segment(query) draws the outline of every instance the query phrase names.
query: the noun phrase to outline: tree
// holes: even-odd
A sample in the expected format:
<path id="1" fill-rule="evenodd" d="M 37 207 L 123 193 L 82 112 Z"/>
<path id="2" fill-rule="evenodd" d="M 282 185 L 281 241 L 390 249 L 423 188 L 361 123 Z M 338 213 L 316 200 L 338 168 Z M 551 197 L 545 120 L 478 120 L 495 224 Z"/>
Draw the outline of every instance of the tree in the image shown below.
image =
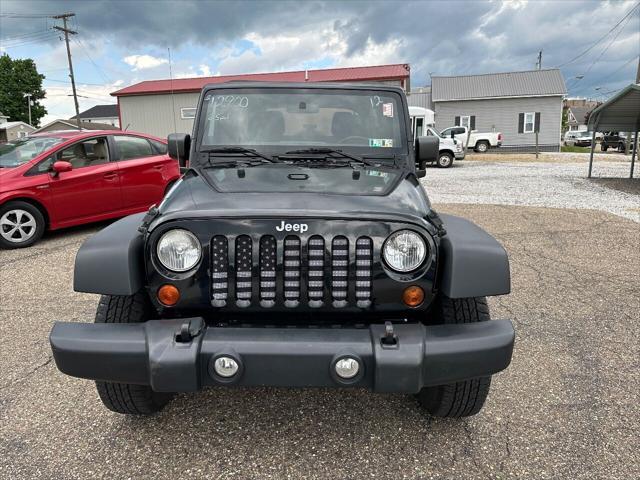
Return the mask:
<path id="1" fill-rule="evenodd" d="M 37 72 L 33 59 L 11 59 L 6 53 L 0 56 L 0 110 L 4 116 L 8 116 L 10 121 L 18 121 L 29 122 L 29 116 L 28 101 L 24 94 L 30 94 L 32 103 L 31 110 L 32 125 L 38 127 L 40 120 L 47 112 L 45 108 L 39 101 L 45 98 L 45 92 L 42 87 L 42 82 L 45 77 Z"/>

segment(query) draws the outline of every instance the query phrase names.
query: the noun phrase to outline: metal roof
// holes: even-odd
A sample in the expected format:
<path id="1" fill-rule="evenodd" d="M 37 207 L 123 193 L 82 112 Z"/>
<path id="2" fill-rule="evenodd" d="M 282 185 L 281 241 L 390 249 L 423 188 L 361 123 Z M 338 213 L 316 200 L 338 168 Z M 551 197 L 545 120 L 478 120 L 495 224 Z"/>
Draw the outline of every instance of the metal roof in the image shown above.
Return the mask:
<path id="1" fill-rule="evenodd" d="M 636 132 L 640 130 L 640 84 L 631 84 L 612 97 L 606 102 L 593 110 L 590 116 L 588 126 L 589 130 L 608 131 Z"/>
<path id="2" fill-rule="evenodd" d="M 77 129 L 77 120 L 72 119 L 66 120 L 58 119 L 48 123 L 39 128 L 34 132 L 40 132 L 50 127 L 55 124 L 60 124 L 62 128 L 59 130 L 66 130 L 68 126 L 70 129 Z M 81 119 L 81 130 L 120 130 L 120 128 L 112 125 L 102 123 L 82 121 Z"/>
<path id="3" fill-rule="evenodd" d="M 586 115 L 593 109 L 593 107 L 585 106 L 575 106 L 571 107 L 568 107 L 574 117 L 576 122 L 569 120 L 569 124 L 576 124 L 580 125 L 585 124 Z"/>
<path id="4" fill-rule="evenodd" d="M 433 102 L 492 98 L 565 95 L 567 92 L 564 80 L 559 69 L 539 70 L 462 76 L 438 76 L 432 77 L 432 98 Z"/>
<path id="5" fill-rule="evenodd" d="M 32 126 L 25 122 L 19 121 L 14 121 L 10 122 L 5 122 L 0 124 L 0 129 L 9 129 L 22 125 L 33 129 L 36 128 Z"/>
<path id="6" fill-rule="evenodd" d="M 106 104 L 104 105 L 96 105 L 85 111 L 80 113 L 80 118 L 101 118 L 118 117 L 118 108 L 117 104 Z M 70 118 L 72 119 L 76 119 L 77 115 Z"/>
<path id="7" fill-rule="evenodd" d="M 315 70 L 250 74 L 231 75 L 193 78 L 144 81 L 111 93 L 112 96 L 142 95 L 146 94 L 198 92 L 206 85 L 236 81 L 277 82 L 345 82 L 391 80 L 409 79 L 410 67 L 407 63 L 388 65 Z"/>

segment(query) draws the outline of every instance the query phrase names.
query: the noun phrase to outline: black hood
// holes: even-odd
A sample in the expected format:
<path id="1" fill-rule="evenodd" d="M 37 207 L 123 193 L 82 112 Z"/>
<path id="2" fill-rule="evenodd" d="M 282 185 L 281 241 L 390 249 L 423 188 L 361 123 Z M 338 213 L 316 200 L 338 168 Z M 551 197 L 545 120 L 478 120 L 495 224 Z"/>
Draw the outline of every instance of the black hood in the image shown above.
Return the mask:
<path id="1" fill-rule="evenodd" d="M 359 174 L 363 182 L 352 179 L 356 175 L 351 168 L 320 169 L 292 167 L 280 170 L 281 185 L 272 185 L 276 176 L 267 176 L 256 182 L 252 182 L 254 189 L 242 187 L 242 171 L 239 176 L 236 168 L 227 168 L 225 175 L 235 180 L 223 187 L 233 191 L 221 192 L 221 186 L 200 170 L 188 172 L 176 187 L 163 201 L 159 208 L 160 214 L 152 224 L 151 229 L 165 221 L 188 218 L 235 217 L 302 217 L 364 219 L 396 219 L 401 216 L 407 221 L 423 224 L 430 209 L 430 202 L 415 176 L 401 169 L 393 169 L 398 178 L 389 184 L 384 193 L 372 187 L 365 175 L 373 177 L 380 173 L 370 174 L 371 169 L 362 169 Z M 316 178 L 320 171 L 334 175 L 338 179 L 328 191 L 299 191 L 299 182 L 307 181 L 286 179 L 290 175 L 309 175 L 309 179 Z M 252 167 L 244 170 L 245 180 L 250 173 L 258 179 L 258 170 Z M 353 189 L 352 184 L 363 185 L 362 189 Z M 257 187 L 264 191 L 256 191 Z"/>

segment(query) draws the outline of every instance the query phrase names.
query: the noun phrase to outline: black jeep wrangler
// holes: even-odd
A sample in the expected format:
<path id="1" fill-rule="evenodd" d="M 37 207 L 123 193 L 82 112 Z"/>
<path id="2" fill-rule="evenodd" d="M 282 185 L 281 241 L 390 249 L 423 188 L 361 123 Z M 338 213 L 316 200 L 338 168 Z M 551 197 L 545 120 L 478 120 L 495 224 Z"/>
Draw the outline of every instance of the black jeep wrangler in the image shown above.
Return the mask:
<path id="1" fill-rule="evenodd" d="M 464 219 L 435 213 L 418 178 L 426 172 L 415 169 L 416 161 L 432 161 L 438 154 L 438 137 L 412 138 L 406 98 L 401 88 L 377 85 L 231 83 L 205 86 L 201 94 L 192 135 L 170 134 L 169 151 L 185 167 L 183 175 L 158 206 L 115 222 L 86 241 L 76 256 L 74 290 L 101 294 L 94 324 L 56 322 L 49 337 L 57 368 L 68 375 L 95 380 L 99 396 L 107 408 L 119 413 L 148 414 L 161 410 L 175 392 L 195 391 L 208 386 L 364 387 L 374 391 L 416 394 L 420 404 L 434 416 L 458 417 L 476 414 L 486 401 L 492 375 L 510 365 L 515 333 L 510 320 L 490 320 L 486 297 L 510 292 L 509 262 L 503 247 L 482 229 Z"/>

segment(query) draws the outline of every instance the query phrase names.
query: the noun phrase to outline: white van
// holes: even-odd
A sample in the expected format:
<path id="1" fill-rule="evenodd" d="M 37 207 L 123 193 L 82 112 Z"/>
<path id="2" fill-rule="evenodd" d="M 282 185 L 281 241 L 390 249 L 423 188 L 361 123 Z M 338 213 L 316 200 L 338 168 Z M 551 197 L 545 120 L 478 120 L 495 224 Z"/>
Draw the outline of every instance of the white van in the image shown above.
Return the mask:
<path id="1" fill-rule="evenodd" d="M 435 115 L 433 110 L 415 106 L 409 106 L 409 113 L 411 120 L 411 125 L 414 136 L 414 142 L 416 137 L 424 136 L 426 127 L 435 127 Z"/>

